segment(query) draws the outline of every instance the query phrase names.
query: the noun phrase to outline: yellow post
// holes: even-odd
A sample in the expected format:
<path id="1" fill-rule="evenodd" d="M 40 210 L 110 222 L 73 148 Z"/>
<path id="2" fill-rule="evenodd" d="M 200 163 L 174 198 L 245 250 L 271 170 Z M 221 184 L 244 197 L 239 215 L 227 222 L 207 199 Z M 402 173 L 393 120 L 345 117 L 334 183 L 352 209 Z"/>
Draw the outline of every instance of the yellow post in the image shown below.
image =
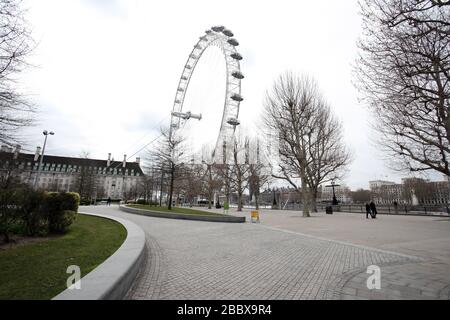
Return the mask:
<path id="1" fill-rule="evenodd" d="M 259 223 L 260 221 L 259 216 L 259 212 L 257 211 L 251 211 L 251 220 L 254 224 L 254 222 L 258 222 Z"/>

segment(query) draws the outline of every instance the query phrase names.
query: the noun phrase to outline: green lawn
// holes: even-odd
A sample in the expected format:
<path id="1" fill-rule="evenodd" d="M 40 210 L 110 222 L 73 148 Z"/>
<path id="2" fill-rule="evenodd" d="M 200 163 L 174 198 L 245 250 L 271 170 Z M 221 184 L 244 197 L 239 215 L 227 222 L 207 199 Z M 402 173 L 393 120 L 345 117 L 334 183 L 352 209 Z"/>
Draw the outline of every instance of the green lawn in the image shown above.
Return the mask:
<path id="1" fill-rule="evenodd" d="M 197 215 L 218 216 L 225 216 L 222 214 L 220 214 L 213 212 L 204 211 L 198 210 L 182 207 L 172 207 L 172 210 L 168 210 L 168 208 L 166 207 L 153 206 L 147 205 L 143 205 L 133 204 L 131 205 L 127 205 L 130 207 L 149 210 L 156 211 L 158 211 L 168 213 L 173 213 L 191 215 Z"/>
<path id="2" fill-rule="evenodd" d="M 71 226 L 66 234 L 47 241 L 22 246 L 0 252 L 0 300 L 11 299 L 50 299 L 66 289 L 66 281 L 69 276 L 66 272 L 68 265 L 79 265 L 83 277 L 91 271 L 117 250 L 126 238 L 127 233 L 125 228 L 120 224 L 108 219 L 84 215 L 78 215 L 75 223 Z"/>

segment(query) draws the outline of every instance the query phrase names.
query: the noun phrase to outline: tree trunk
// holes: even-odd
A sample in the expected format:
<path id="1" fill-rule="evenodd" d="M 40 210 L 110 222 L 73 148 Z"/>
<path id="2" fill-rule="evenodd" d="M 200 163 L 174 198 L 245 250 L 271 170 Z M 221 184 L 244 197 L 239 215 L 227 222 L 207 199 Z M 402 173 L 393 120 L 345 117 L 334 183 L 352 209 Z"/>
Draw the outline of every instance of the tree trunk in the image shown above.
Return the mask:
<path id="1" fill-rule="evenodd" d="M 162 204 L 162 199 L 163 187 L 164 171 L 162 171 L 161 178 L 160 194 L 159 205 L 161 208 Z"/>
<path id="2" fill-rule="evenodd" d="M 171 210 L 172 208 L 172 197 L 173 193 L 174 179 L 174 165 L 173 163 L 171 164 L 170 179 L 169 196 L 168 209 Z"/>
<path id="3" fill-rule="evenodd" d="M 306 181 L 304 172 L 302 172 L 301 175 L 302 196 L 303 208 L 303 217 L 310 217 L 309 208 L 309 192 Z"/>
<path id="4" fill-rule="evenodd" d="M 315 213 L 319 212 L 318 211 L 317 206 L 317 196 L 318 192 L 317 189 L 315 189 L 312 191 L 311 198 L 311 211 Z"/>
<path id="5" fill-rule="evenodd" d="M 240 190 L 238 193 L 238 206 L 237 211 L 240 212 L 242 211 L 242 193 Z"/>
<path id="6" fill-rule="evenodd" d="M 208 193 L 208 209 L 211 209 L 212 208 L 211 204 L 212 198 L 212 193 L 210 190 Z"/>
<path id="7" fill-rule="evenodd" d="M 255 206 L 256 210 L 259 210 L 259 200 L 258 202 L 259 198 L 259 193 L 257 192 L 256 191 L 254 195 L 255 199 Z"/>
<path id="8" fill-rule="evenodd" d="M 209 167 L 209 179 L 208 202 L 208 209 L 211 209 L 212 193 L 213 193 L 212 190 L 211 186 L 212 184 L 212 178 L 211 167 Z"/>
<path id="9" fill-rule="evenodd" d="M 4 243 L 8 243 L 10 242 L 10 238 L 8 233 L 6 230 L 3 235 L 4 237 Z"/>

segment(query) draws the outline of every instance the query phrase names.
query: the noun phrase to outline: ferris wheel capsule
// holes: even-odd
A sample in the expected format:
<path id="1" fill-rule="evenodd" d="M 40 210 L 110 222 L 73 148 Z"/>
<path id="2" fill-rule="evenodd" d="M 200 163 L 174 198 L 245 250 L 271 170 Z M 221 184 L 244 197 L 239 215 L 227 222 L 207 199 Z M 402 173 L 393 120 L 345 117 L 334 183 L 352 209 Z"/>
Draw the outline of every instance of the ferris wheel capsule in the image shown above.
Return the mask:
<path id="1" fill-rule="evenodd" d="M 225 29 L 221 32 L 224 34 L 229 37 L 233 37 L 234 35 L 230 30 L 226 29 Z"/>
<path id="2" fill-rule="evenodd" d="M 242 55 L 238 54 L 240 53 L 234 52 L 236 53 L 232 53 L 230 56 L 234 59 L 237 60 L 241 60 L 243 59 Z"/>
<path id="3" fill-rule="evenodd" d="M 240 71 L 236 71 L 232 73 L 232 76 L 238 79 L 243 79 L 244 77 L 244 76 Z"/>
<path id="4" fill-rule="evenodd" d="M 237 126 L 240 125 L 240 121 L 235 118 L 228 118 L 227 121 L 227 123 L 233 126 Z"/>
<path id="5" fill-rule="evenodd" d="M 232 100 L 240 102 L 244 100 L 242 96 L 239 94 L 236 93 L 234 94 L 230 97 Z"/>
<path id="6" fill-rule="evenodd" d="M 237 40 L 233 38 L 232 38 L 227 41 L 227 42 L 233 46 L 238 46 L 239 44 Z"/>
<path id="7" fill-rule="evenodd" d="M 211 29 L 216 32 L 221 32 L 226 28 L 223 26 L 213 26 Z"/>

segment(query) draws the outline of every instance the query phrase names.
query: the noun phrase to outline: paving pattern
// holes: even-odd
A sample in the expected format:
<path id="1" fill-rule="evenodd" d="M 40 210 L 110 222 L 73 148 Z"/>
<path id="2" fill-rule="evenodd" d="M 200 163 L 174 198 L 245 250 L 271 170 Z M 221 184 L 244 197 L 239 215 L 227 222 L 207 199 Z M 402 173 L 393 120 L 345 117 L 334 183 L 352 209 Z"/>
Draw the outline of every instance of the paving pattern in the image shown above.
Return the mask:
<path id="1" fill-rule="evenodd" d="M 122 216 L 137 223 L 145 230 L 147 237 L 147 257 L 134 284 L 127 295 L 126 299 L 323 299 L 449 299 L 449 283 L 444 271 L 438 269 L 445 269 L 446 265 L 435 265 L 423 258 L 326 239 L 250 223 L 240 224 L 216 223 L 146 217 L 121 212 L 115 207 L 107 208 L 102 207 L 89 210 L 102 210 L 107 214 Z M 382 271 L 382 290 L 367 290 L 366 281 L 369 276 L 366 272 L 368 265 L 378 265 Z M 432 280 L 429 276 L 430 265 L 438 271 Z"/>
<path id="2" fill-rule="evenodd" d="M 450 287 L 449 282 L 450 272 L 447 265 L 440 262 L 427 261 L 423 261 L 418 263 L 409 263 L 392 266 L 386 266 L 382 268 L 381 290 L 369 290 L 365 285 L 367 278 L 367 274 L 363 273 L 357 273 L 347 279 L 341 290 L 340 299 L 348 300 L 361 299 L 367 299 L 414 300 L 418 299 L 425 300 L 435 300 L 440 299 L 445 300 L 449 300 Z"/>

